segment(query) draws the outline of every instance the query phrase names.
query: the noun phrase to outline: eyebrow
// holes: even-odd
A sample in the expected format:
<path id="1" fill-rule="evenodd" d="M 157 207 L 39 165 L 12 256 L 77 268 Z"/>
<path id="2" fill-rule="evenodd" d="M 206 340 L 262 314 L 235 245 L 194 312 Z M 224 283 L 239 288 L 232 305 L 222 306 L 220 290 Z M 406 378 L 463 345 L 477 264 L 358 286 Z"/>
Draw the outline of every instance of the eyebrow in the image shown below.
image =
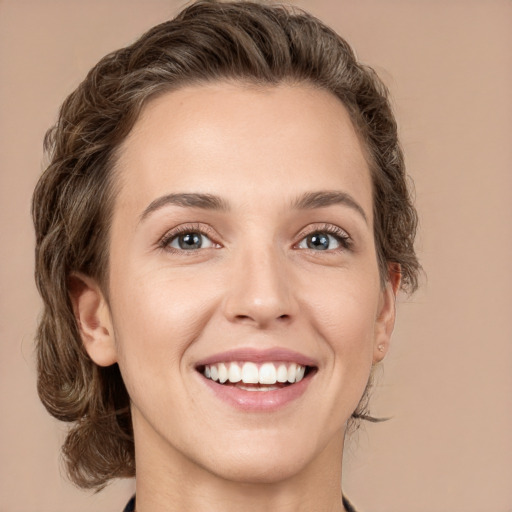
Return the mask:
<path id="1" fill-rule="evenodd" d="M 161 196 L 150 203 L 143 212 L 140 217 L 140 222 L 144 221 L 150 214 L 164 207 L 171 205 L 187 208 L 188 207 L 225 212 L 230 210 L 229 203 L 217 195 L 198 193 L 175 193 Z M 340 204 L 347 206 L 355 211 L 368 223 L 367 215 L 364 210 L 351 195 L 344 192 L 336 191 L 319 191 L 315 192 L 307 192 L 301 195 L 291 202 L 292 209 L 303 210 L 322 208 Z"/>
<path id="2" fill-rule="evenodd" d="M 368 223 L 368 219 L 364 210 L 356 200 L 351 195 L 344 192 L 334 191 L 319 191 L 317 192 L 308 192 L 301 195 L 292 202 L 292 208 L 304 210 L 328 207 L 330 206 L 339 204 L 347 206 L 361 215 L 367 225 Z"/>
<path id="3" fill-rule="evenodd" d="M 228 203 L 221 198 L 212 194 L 192 193 L 178 193 L 176 194 L 169 194 L 158 198 L 151 202 L 143 212 L 140 217 L 140 222 L 144 221 L 150 214 L 166 206 L 172 205 L 177 206 L 198 208 L 208 210 L 223 211 L 227 211 L 230 209 Z"/>

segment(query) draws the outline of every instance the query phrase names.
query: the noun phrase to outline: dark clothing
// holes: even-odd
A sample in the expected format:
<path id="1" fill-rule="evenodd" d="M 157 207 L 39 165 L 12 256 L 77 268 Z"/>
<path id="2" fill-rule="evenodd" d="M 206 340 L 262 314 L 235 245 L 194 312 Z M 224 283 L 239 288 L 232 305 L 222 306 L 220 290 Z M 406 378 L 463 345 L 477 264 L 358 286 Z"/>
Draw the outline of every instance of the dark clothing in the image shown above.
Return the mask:
<path id="1" fill-rule="evenodd" d="M 343 501 L 343 504 L 347 512 L 357 512 L 355 508 L 353 506 L 348 500 L 345 496 L 342 497 Z"/>
<path id="2" fill-rule="evenodd" d="M 135 496 L 133 496 L 128 503 L 123 512 L 134 512 L 135 510 Z M 343 504 L 347 512 L 356 512 L 356 511 L 350 502 L 343 495 Z"/>
<path id="3" fill-rule="evenodd" d="M 135 510 L 135 496 L 133 496 L 128 503 L 125 508 L 123 512 L 134 512 Z"/>

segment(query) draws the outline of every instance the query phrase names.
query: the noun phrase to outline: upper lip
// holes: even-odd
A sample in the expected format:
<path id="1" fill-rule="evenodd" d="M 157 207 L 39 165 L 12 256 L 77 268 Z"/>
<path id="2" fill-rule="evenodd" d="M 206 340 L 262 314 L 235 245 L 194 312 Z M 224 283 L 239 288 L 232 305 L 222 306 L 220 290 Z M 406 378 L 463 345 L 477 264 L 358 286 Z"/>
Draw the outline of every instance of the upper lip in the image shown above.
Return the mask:
<path id="1" fill-rule="evenodd" d="M 267 349 L 257 349 L 249 347 L 243 348 L 244 347 L 214 354 L 198 361 L 195 365 L 197 367 L 224 362 L 239 361 L 243 361 L 259 363 L 266 362 L 290 362 L 297 363 L 303 366 L 317 366 L 317 362 L 312 358 L 298 352 L 284 348 L 279 347 Z"/>

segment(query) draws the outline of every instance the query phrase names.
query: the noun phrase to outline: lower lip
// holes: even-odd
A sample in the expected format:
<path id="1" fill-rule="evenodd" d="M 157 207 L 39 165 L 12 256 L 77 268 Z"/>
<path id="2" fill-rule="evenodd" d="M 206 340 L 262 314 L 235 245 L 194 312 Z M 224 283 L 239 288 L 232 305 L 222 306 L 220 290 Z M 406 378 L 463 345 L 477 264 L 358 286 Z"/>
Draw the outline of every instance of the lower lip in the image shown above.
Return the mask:
<path id="1" fill-rule="evenodd" d="M 247 391 L 234 386 L 223 385 L 209 379 L 198 373 L 201 379 L 208 388 L 211 389 L 216 396 L 231 406 L 244 411 L 261 412 L 270 412 L 281 408 L 301 397 L 305 392 L 310 383 L 313 376 L 316 372 L 311 372 L 303 378 L 300 382 L 292 384 L 283 388 L 269 391 Z"/>

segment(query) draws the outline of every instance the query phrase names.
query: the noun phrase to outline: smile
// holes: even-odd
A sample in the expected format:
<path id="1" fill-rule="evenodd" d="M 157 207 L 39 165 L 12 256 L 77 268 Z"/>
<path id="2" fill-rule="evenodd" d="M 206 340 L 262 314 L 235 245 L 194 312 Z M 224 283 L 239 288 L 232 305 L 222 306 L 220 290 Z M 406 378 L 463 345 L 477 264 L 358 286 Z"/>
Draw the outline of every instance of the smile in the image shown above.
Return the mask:
<path id="1" fill-rule="evenodd" d="M 276 411 L 294 402 L 303 396 L 313 380 L 318 371 L 318 362 L 311 358 L 297 352 L 281 348 L 262 350 L 250 348 L 241 348 L 210 356 L 196 363 L 195 368 L 202 384 L 216 397 L 231 407 L 247 412 L 269 412 Z"/>
<path id="2" fill-rule="evenodd" d="M 222 384 L 231 385 L 235 384 L 238 388 L 250 391 L 268 391 L 278 389 L 287 385 L 302 381 L 304 377 L 307 367 L 293 362 L 266 362 L 257 364 L 253 362 L 235 362 L 220 362 L 216 364 L 205 365 L 202 371 L 203 375 L 208 379 Z M 247 384 L 251 386 L 243 386 Z"/>

